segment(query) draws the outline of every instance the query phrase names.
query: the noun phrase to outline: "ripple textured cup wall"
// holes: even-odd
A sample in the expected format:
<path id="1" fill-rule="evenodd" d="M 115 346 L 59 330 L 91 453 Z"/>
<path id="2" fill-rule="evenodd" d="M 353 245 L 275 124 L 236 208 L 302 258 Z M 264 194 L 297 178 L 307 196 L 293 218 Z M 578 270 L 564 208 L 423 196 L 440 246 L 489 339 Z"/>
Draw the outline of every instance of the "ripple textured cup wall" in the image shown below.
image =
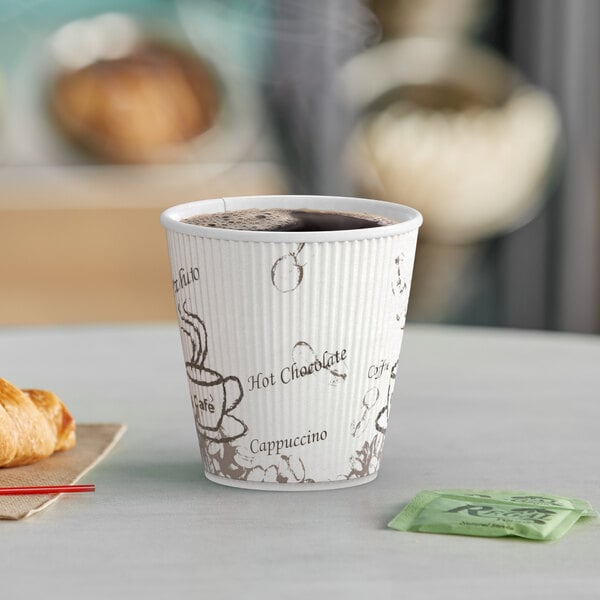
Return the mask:
<path id="1" fill-rule="evenodd" d="M 282 490 L 309 490 L 363 484 L 375 478 L 379 469 L 404 328 L 420 215 L 416 210 L 396 204 L 361 199 L 317 196 L 262 196 L 198 202 L 175 206 L 160 217 L 167 234 L 175 300 L 195 422 L 206 476 L 216 482 L 237 487 Z M 182 223 L 182 219 L 200 213 L 240 210 L 246 208 L 300 208 L 369 213 L 393 219 L 396 224 L 356 230 L 305 232 L 265 232 L 217 229 Z"/>

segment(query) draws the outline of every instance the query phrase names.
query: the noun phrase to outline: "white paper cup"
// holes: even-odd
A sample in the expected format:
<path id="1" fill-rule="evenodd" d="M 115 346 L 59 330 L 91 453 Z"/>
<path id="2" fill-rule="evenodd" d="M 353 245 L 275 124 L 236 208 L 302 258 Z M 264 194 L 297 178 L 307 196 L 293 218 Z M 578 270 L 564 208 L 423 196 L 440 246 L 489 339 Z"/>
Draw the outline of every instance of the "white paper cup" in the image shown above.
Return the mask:
<path id="1" fill-rule="evenodd" d="M 379 468 L 404 327 L 418 231 L 422 218 L 416 210 L 397 204 L 364 199 L 320 196 L 258 196 L 199 201 L 173 207 L 162 213 L 161 222 L 167 233 L 174 293 L 196 428 L 207 479 L 226 485 L 267 490 L 310 490 L 358 485 L 375 479 Z M 219 229 L 187 224 L 180 221 L 195 214 L 258 208 L 278 207 L 361 212 L 395 219 L 398 224 L 357 230 L 309 232 L 263 232 Z"/>

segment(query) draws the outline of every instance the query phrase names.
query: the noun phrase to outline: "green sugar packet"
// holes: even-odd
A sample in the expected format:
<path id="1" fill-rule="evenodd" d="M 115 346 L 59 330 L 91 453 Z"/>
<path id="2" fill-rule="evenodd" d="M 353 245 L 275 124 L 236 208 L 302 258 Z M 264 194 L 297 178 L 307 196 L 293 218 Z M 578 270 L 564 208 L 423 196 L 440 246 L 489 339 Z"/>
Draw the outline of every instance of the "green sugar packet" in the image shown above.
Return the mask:
<path id="1" fill-rule="evenodd" d="M 536 540 L 554 540 L 563 536 L 580 517 L 597 516 L 589 503 L 584 500 L 554 495 L 514 491 L 480 490 L 467 490 L 454 489 L 421 492 L 387 525 L 395 530 L 490 537 L 516 536 Z"/>

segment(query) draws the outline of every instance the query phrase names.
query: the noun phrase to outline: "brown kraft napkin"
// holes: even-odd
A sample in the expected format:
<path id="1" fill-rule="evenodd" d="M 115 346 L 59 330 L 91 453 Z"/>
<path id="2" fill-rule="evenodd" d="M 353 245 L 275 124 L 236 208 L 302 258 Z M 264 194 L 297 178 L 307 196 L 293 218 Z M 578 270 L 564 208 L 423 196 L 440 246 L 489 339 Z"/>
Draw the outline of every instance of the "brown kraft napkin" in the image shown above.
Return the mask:
<path id="1" fill-rule="evenodd" d="M 0 487 L 12 487 L 50 485 L 66 485 L 74 483 L 94 467 L 111 451 L 123 434 L 126 427 L 120 424 L 81 424 L 77 426 L 77 442 L 73 448 L 64 452 L 58 452 L 49 457 L 31 465 L 0 469 Z M 49 495 L 22 495 L 0 496 L 0 519 L 22 519 L 44 509 L 59 498 L 60 494 Z"/>

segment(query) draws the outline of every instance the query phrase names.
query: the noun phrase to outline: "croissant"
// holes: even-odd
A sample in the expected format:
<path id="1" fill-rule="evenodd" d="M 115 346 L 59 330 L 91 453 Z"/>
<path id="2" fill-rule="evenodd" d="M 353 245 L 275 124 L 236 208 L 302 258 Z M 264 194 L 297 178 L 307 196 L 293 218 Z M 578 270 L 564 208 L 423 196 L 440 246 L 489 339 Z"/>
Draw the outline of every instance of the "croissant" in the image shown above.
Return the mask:
<path id="1" fill-rule="evenodd" d="M 74 419 L 57 396 L 49 391 L 30 389 L 21 390 L 0 377 L 0 467 L 11 467 L 29 464 L 47 457 L 58 451 L 69 449 L 75 445 L 75 424 Z"/>

